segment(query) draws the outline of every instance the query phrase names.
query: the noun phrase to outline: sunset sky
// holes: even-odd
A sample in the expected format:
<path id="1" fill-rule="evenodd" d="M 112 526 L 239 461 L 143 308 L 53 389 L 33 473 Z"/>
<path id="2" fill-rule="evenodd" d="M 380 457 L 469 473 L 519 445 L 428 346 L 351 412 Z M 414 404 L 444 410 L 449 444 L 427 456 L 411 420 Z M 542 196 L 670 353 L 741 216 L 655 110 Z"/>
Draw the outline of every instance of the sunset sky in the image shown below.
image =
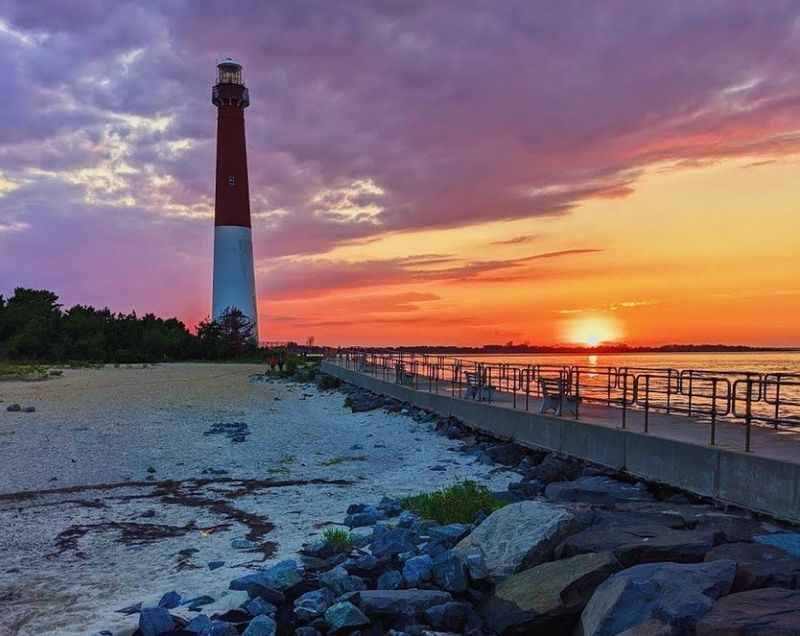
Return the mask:
<path id="1" fill-rule="evenodd" d="M 719 342 L 761 345 L 800 345 L 800 2 L 539 2 L 324 2 L 40 2 L 0 0 L 0 59 L 4 64 L 0 125 L 0 294 L 21 286 L 52 289 L 66 306 L 77 303 L 177 316 L 192 325 L 210 313 L 216 112 L 209 99 L 217 61 L 228 54 L 242 62 L 251 100 L 246 116 L 261 339 L 314 339 L 323 344 L 479 344 L 511 341 L 543 344 L 610 341 L 643 344 Z"/>

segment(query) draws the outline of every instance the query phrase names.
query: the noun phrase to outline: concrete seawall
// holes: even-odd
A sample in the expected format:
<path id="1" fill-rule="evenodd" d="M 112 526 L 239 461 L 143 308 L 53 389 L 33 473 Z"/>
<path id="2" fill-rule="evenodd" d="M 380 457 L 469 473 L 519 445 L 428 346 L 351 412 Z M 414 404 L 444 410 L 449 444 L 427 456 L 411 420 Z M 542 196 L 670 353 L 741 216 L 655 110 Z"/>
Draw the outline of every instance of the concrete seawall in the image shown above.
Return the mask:
<path id="1" fill-rule="evenodd" d="M 641 478 L 663 483 L 701 495 L 794 522 L 800 522 L 800 465 L 747 453 L 696 444 L 620 429 L 615 429 L 584 422 L 495 406 L 485 403 L 421 391 L 349 370 L 328 362 L 322 362 L 322 371 L 357 386 L 429 409 L 442 416 L 454 416 L 471 427 L 500 438 L 512 440 L 524 446 L 555 451 L 628 473 Z"/>

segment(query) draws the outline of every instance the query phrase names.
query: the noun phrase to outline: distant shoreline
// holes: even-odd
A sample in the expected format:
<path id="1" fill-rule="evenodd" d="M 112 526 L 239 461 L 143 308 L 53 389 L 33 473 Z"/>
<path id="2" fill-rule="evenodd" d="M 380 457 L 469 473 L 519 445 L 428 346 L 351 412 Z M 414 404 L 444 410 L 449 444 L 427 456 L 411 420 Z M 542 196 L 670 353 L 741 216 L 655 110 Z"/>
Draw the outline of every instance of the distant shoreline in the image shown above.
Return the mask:
<path id="1" fill-rule="evenodd" d="M 800 353 L 800 347 L 755 347 L 740 345 L 666 345 L 655 347 L 636 347 L 620 345 L 603 345 L 594 347 L 574 346 L 501 346 L 487 345 L 480 347 L 428 346 L 364 347 L 360 349 L 378 352 L 391 352 L 416 353 L 438 355 L 544 355 L 548 354 L 557 355 L 572 354 L 585 355 L 613 355 L 636 354 L 711 353 Z"/>

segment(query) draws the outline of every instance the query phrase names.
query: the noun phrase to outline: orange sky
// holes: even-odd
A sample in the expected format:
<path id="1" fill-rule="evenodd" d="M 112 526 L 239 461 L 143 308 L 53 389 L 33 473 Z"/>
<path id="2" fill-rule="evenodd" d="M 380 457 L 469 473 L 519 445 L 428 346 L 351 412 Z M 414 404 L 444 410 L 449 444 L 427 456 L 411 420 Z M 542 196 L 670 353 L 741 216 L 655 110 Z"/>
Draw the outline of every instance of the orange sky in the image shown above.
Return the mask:
<path id="1" fill-rule="evenodd" d="M 341 247 L 305 261 L 311 271 L 337 265 L 372 264 L 378 271 L 384 261 L 420 254 L 445 254 L 457 260 L 414 267 L 413 275 L 394 281 L 327 290 L 310 290 L 305 298 L 260 297 L 262 337 L 275 340 L 315 338 L 317 342 L 340 345 L 440 343 L 466 345 L 514 341 L 541 344 L 612 341 L 635 344 L 698 343 L 742 343 L 756 345 L 800 345 L 800 244 L 798 160 L 791 157 L 763 163 L 744 157 L 691 168 L 653 166 L 635 182 L 629 196 L 588 200 L 566 215 L 481 224 L 456 229 L 388 234 L 366 244 Z M 474 261 L 499 263 L 489 271 L 473 275 L 437 276 L 436 272 Z M 499 262 L 575 250 L 599 250 L 549 256 L 504 265 Z M 259 270 L 258 277 L 270 277 L 270 268 Z"/>

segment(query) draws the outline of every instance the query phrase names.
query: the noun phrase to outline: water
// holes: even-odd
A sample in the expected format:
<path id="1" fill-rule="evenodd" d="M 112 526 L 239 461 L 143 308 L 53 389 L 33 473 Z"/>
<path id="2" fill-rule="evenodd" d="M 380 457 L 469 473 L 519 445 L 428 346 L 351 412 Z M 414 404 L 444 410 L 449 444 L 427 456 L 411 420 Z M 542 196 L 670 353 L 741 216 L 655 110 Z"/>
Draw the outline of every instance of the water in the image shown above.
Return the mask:
<path id="1" fill-rule="evenodd" d="M 502 363 L 553 365 L 570 365 L 608 367 L 694 369 L 722 372 L 749 371 L 763 374 L 781 372 L 800 373 L 800 352 L 732 352 L 730 353 L 643 353 L 621 354 L 520 354 L 478 355 L 463 354 L 452 357 L 489 363 Z"/>

